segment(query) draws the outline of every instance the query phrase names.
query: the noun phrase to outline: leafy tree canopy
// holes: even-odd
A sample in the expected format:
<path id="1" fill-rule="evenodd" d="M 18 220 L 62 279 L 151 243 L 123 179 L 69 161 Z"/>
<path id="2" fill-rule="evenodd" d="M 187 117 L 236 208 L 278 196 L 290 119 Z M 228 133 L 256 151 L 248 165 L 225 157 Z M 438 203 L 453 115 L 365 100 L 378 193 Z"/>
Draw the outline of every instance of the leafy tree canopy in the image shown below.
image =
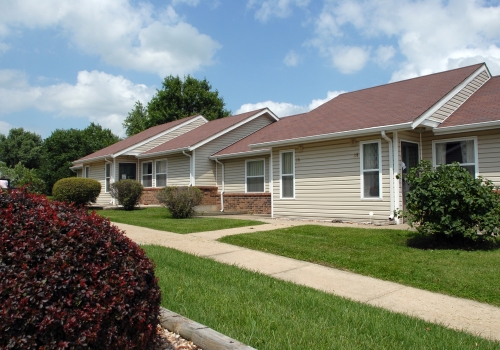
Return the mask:
<path id="1" fill-rule="evenodd" d="M 171 75 L 164 79 L 161 90 L 158 91 L 145 108 L 140 102 L 136 102 L 134 109 L 130 112 L 123 125 L 126 130 L 126 134 L 130 136 L 154 126 L 173 121 L 194 115 L 199 114 L 203 115 L 206 119 L 211 120 L 227 117 L 231 112 L 225 109 L 225 104 L 223 98 L 219 94 L 217 90 L 212 91 L 212 87 L 206 79 L 200 80 L 188 75 L 183 81 L 179 76 L 175 77 Z"/>
<path id="2" fill-rule="evenodd" d="M 30 169 L 39 168 L 43 142 L 41 136 L 32 132 L 26 131 L 22 128 L 11 128 L 7 136 L 0 134 L 0 161 L 3 161 L 7 166 L 12 168 L 20 163 L 25 167 Z"/>
<path id="3" fill-rule="evenodd" d="M 73 165 L 71 162 L 76 160 L 119 141 L 121 139 L 112 133 L 109 129 L 104 129 L 99 125 L 92 123 L 87 128 L 82 130 L 74 129 L 57 129 L 49 137 L 44 140 L 42 164 L 39 171 L 47 186 L 49 193 L 57 180 L 64 178 L 76 175 L 68 168 Z"/>

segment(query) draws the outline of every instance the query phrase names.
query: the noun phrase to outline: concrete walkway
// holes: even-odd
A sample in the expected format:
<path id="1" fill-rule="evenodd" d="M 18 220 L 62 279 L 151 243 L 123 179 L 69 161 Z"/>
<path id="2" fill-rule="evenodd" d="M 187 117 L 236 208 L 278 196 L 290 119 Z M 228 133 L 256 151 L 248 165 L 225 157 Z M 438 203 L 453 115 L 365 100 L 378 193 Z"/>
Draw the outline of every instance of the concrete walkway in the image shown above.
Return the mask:
<path id="1" fill-rule="evenodd" d="M 215 241 L 220 237 L 243 233 L 270 230 L 297 225 L 312 224 L 321 224 L 331 226 L 354 226 L 350 224 L 339 224 L 267 219 L 254 216 L 251 218 L 268 222 L 267 224 L 240 228 L 189 234 L 178 234 L 123 224 L 115 223 L 128 237 L 140 244 L 155 244 L 176 249 L 188 253 L 203 257 L 207 257 L 223 263 L 235 265 L 248 270 L 255 271 L 280 279 L 309 287 L 356 301 L 393 311 L 410 315 L 427 321 L 440 324 L 453 329 L 460 330 L 492 340 L 500 341 L 500 308 L 469 300 L 435 293 L 323 266 L 235 246 Z M 407 227 L 402 225 L 380 226 L 369 226 L 375 228 L 402 228 Z"/>

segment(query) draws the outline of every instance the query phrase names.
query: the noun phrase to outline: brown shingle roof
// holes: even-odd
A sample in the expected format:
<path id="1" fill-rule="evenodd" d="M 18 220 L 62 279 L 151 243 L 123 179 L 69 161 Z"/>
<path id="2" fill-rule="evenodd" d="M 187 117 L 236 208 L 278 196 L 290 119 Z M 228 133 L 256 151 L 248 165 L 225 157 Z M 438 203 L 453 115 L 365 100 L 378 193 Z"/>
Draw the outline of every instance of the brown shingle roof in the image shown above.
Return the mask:
<path id="1" fill-rule="evenodd" d="M 353 92 L 342 94 L 311 111 L 303 114 L 282 118 L 277 122 L 269 125 L 255 133 L 215 154 L 213 156 L 252 151 L 247 145 L 341 132 L 408 123 L 412 122 L 430 108 L 483 65 L 478 64 L 461 68 L 370 88 Z"/>
<path id="2" fill-rule="evenodd" d="M 179 149 L 185 149 L 209 138 L 224 130 L 245 120 L 265 110 L 264 108 L 258 110 L 219 119 L 213 120 L 174 139 L 171 140 L 143 153 L 142 155 L 152 154 L 162 152 L 166 152 Z"/>
<path id="3" fill-rule="evenodd" d="M 480 123 L 500 120 L 500 76 L 495 76 L 489 80 L 478 90 L 459 108 L 437 128 L 451 127 L 461 125 Z"/>
<path id="4" fill-rule="evenodd" d="M 73 162 L 74 163 L 78 163 L 90 159 L 106 156 L 110 156 L 114 154 L 124 150 L 136 144 L 144 141 L 154 136 L 200 116 L 200 115 L 193 116 L 181 119 L 152 127 L 144 131 L 137 134 L 131 136 L 125 139 L 107 147 L 88 155 Z"/>

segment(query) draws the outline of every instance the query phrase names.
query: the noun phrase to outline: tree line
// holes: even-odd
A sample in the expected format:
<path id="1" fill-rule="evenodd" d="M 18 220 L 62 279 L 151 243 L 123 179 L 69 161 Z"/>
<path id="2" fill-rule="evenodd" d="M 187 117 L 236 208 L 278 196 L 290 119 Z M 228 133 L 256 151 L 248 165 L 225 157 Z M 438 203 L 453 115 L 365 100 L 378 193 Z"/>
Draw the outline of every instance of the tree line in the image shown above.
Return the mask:
<path id="1" fill-rule="evenodd" d="M 17 186 L 30 185 L 30 190 L 41 193 L 51 194 L 53 184 L 60 179 L 77 175 L 70 168 L 72 162 L 117 142 L 121 139 L 109 129 L 105 129 L 92 122 L 88 127 L 82 130 L 76 129 L 57 129 L 48 137 L 44 140 L 38 134 L 19 128 L 10 129 L 8 135 L 0 134 L 0 176 L 8 178 Z M 217 90 L 213 91 L 211 86 L 206 79 L 199 80 L 189 76 L 182 79 L 178 76 L 169 76 L 164 79 L 161 87 L 145 107 L 139 100 L 123 123 L 127 136 L 131 136 L 154 126 L 180 119 L 201 113 L 208 121 L 228 116 L 231 112 L 225 109 L 225 104 L 223 98 L 219 96 Z"/>

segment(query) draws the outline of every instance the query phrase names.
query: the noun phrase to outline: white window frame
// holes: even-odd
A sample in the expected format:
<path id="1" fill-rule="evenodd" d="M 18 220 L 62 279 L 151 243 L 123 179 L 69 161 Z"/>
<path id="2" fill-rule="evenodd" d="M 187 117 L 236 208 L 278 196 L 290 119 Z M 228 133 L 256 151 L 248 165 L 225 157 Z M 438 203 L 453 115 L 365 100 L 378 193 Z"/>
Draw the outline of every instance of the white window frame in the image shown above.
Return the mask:
<path id="1" fill-rule="evenodd" d="M 468 166 L 473 165 L 475 166 L 475 177 L 476 179 L 479 175 L 478 152 L 478 141 L 477 136 L 469 136 L 471 137 L 466 137 L 446 139 L 432 140 L 432 157 L 433 167 L 435 168 L 438 166 L 436 156 L 436 144 L 441 143 L 453 142 L 466 141 L 470 141 L 470 140 L 474 141 L 474 153 L 475 163 L 461 163 L 460 165 Z"/>
<path id="2" fill-rule="evenodd" d="M 295 172 L 296 161 L 295 160 L 295 151 L 294 149 L 291 149 L 287 150 L 283 150 L 279 152 L 279 159 L 280 181 L 280 199 L 287 200 L 293 200 L 297 197 L 296 196 Z M 292 174 L 283 174 L 282 171 L 282 154 L 284 153 L 292 153 L 293 165 L 293 170 Z M 291 197 L 283 197 L 283 185 L 282 180 L 283 176 L 291 176 L 289 175 L 293 176 L 293 196 Z"/>
<path id="3" fill-rule="evenodd" d="M 360 174 L 360 198 L 364 200 L 373 200 L 377 201 L 383 199 L 382 172 L 382 157 L 381 140 L 374 140 L 364 141 L 360 142 Z M 363 145 L 367 144 L 371 144 L 376 142 L 378 145 L 378 156 L 379 162 L 378 166 L 379 176 L 379 197 L 364 197 L 364 175 L 365 171 L 373 172 L 377 169 L 372 169 L 364 170 L 364 160 Z"/>
<path id="4" fill-rule="evenodd" d="M 84 177 L 86 178 L 90 178 L 90 166 L 85 166 L 84 173 Z"/>
<path id="5" fill-rule="evenodd" d="M 111 163 L 105 163 L 105 193 L 109 193 L 109 191 L 111 183 Z M 108 166 L 109 168 L 109 173 L 108 170 Z"/>
<path id="6" fill-rule="evenodd" d="M 162 175 L 165 174 L 166 176 L 166 182 L 165 186 L 168 186 L 168 161 L 165 157 L 165 159 L 158 159 L 154 161 L 154 187 L 158 187 L 157 184 L 157 176 L 158 174 Z M 164 173 L 158 173 L 157 170 L 157 162 L 159 162 L 160 161 L 165 161 L 166 163 L 166 172 Z M 159 187 L 162 188 L 162 187 L 163 186 Z"/>
<path id="7" fill-rule="evenodd" d="M 264 193 L 266 192 L 265 175 L 266 170 L 265 167 L 265 159 L 263 158 L 259 158 L 257 159 L 251 159 L 245 160 L 245 193 Z M 263 163 L 263 175 L 253 176 L 248 176 L 247 173 L 247 163 L 250 162 L 256 162 L 258 161 L 262 161 Z M 247 186 L 247 179 L 250 178 L 260 178 L 260 176 L 263 180 L 263 191 L 259 191 L 249 192 Z"/>
<path id="8" fill-rule="evenodd" d="M 151 161 L 143 161 L 145 162 L 141 162 L 141 169 L 140 167 L 141 175 L 141 183 L 144 187 L 148 188 L 153 187 L 153 172 L 154 174 L 153 167 L 153 162 Z M 144 186 L 144 176 L 146 175 L 150 175 L 151 177 L 151 186 L 149 187 Z M 147 163 L 151 163 L 151 173 L 149 174 L 144 174 L 143 170 L 144 168 L 144 164 L 149 164 Z"/>

